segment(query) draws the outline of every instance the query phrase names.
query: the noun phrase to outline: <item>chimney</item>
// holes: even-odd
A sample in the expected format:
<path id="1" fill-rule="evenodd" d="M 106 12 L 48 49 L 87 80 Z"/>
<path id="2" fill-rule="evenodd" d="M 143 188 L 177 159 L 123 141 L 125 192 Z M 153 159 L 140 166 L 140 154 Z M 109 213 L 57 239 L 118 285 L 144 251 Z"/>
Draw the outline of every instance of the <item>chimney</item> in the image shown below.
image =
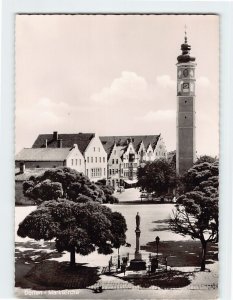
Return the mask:
<path id="1" fill-rule="evenodd" d="M 25 163 L 23 162 L 21 162 L 19 168 L 20 166 L 20 173 L 24 173 L 25 171 Z"/>
<path id="2" fill-rule="evenodd" d="M 59 132 L 55 131 L 53 133 L 53 140 L 57 141 L 58 139 L 58 133 Z"/>
<path id="3" fill-rule="evenodd" d="M 45 140 L 45 148 L 47 148 L 47 144 L 48 140 L 46 138 Z"/>
<path id="4" fill-rule="evenodd" d="M 58 140 L 58 148 L 62 148 L 62 139 L 58 139 L 57 142 Z"/>

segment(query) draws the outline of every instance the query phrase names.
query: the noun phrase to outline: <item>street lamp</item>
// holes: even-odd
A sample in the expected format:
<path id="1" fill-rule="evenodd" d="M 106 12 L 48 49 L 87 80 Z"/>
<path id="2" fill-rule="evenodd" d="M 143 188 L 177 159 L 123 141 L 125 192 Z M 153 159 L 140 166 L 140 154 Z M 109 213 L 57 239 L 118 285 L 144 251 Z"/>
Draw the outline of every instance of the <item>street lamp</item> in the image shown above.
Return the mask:
<path id="1" fill-rule="evenodd" d="M 157 251 L 157 260 L 158 258 L 158 248 L 160 239 L 158 235 L 155 239 L 156 243 Z"/>
<path id="2" fill-rule="evenodd" d="M 120 267 L 120 261 L 119 248 L 121 247 L 118 247 L 118 270 Z"/>

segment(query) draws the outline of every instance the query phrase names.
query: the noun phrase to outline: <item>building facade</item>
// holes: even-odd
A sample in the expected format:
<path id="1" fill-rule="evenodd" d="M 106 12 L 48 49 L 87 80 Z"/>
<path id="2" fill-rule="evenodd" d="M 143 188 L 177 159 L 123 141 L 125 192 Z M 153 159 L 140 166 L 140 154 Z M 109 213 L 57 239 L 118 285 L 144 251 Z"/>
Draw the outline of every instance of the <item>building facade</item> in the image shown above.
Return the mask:
<path id="1" fill-rule="evenodd" d="M 82 154 L 78 148 L 77 144 L 75 144 L 70 148 L 25 148 L 18 153 L 15 158 L 15 167 L 21 170 L 22 173 L 26 169 L 33 169 L 50 168 L 54 168 L 58 167 L 65 166 L 75 169 L 79 172 L 84 173 L 85 171 L 85 167 L 84 158 Z"/>
<path id="2" fill-rule="evenodd" d="M 185 33 L 185 39 L 184 44 L 181 45 L 182 54 L 177 57 L 177 100 L 178 104 L 177 119 L 177 140 L 176 163 L 176 167 L 177 173 L 182 175 L 187 170 L 192 167 L 195 160 L 196 153 L 195 142 L 195 69 L 196 67 L 195 58 L 190 56 L 191 46 L 187 42 L 187 38 Z"/>
<path id="3" fill-rule="evenodd" d="M 115 188 L 119 186 L 131 186 L 137 183 L 137 168 L 148 161 L 153 161 L 158 158 L 167 158 L 167 152 L 166 147 L 161 135 L 127 136 L 112 136 L 98 137 L 97 135 L 88 133 L 68 134 L 59 134 L 55 132 L 52 134 L 43 134 L 38 136 L 31 148 L 24 149 L 15 156 L 16 168 L 24 169 L 43 168 L 53 168 L 63 166 L 67 166 L 85 174 L 91 181 L 95 182 L 102 179 L 106 179 L 107 184 L 114 186 Z"/>
<path id="4" fill-rule="evenodd" d="M 136 184 L 137 180 L 137 171 L 138 167 L 142 165 L 148 161 L 153 161 L 159 158 L 167 158 L 167 152 L 166 147 L 161 135 L 146 135 L 144 136 L 104 136 L 100 137 L 100 138 L 105 149 L 108 154 L 108 164 L 107 183 L 115 187 L 122 186 L 130 186 Z"/>

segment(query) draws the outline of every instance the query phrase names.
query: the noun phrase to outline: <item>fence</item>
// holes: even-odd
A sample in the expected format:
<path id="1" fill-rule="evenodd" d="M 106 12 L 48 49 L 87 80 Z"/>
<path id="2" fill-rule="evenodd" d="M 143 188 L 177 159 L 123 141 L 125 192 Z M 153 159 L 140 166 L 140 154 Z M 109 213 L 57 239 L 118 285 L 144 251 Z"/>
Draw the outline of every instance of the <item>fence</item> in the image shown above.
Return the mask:
<path id="1" fill-rule="evenodd" d="M 132 283 L 126 282 L 107 281 L 101 280 L 101 281 L 93 285 L 88 287 L 90 289 L 95 289 L 99 287 L 100 286 L 102 286 L 103 290 L 121 290 L 125 289 L 142 290 L 160 290 L 159 286 L 142 287 L 138 285 L 133 285 Z M 213 290 L 218 289 L 218 285 L 216 284 L 190 284 L 183 288 L 183 289 L 194 290 Z M 179 289 L 170 287 L 166 289 L 173 290 Z M 162 288 L 165 289 L 167 288 Z"/>

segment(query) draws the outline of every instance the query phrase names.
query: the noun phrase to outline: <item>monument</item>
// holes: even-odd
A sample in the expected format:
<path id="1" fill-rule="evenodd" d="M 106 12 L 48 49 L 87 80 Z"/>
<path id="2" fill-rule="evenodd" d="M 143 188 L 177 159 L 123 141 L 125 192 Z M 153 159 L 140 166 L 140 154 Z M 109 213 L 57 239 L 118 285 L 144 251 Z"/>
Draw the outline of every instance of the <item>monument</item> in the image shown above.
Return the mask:
<path id="1" fill-rule="evenodd" d="M 146 263 L 142 258 L 140 251 L 140 232 L 141 234 L 140 227 L 140 217 L 139 213 L 137 213 L 136 218 L 136 228 L 135 232 L 136 236 L 136 242 L 135 257 L 130 262 L 130 269 L 133 270 L 145 270 L 146 268 Z"/>

